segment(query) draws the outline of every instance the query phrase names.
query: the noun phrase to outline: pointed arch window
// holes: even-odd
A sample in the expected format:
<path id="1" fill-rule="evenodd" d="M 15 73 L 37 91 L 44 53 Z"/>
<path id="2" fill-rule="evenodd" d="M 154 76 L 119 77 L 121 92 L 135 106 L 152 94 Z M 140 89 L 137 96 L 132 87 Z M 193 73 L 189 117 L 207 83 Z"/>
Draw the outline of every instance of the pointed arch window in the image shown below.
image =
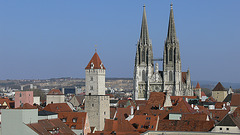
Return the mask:
<path id="1" fill-rule="evenodd" d="M 172 71 L 170 71 L 169 74 L 169 81 L 172 81 L 173 79 L 172 75 Z"/>
<path id="2" fill-rule="evenodd" d="M 142 74 L 142 81 L 145 81 L 145 71 L 143 69 Z"/>
<path id="3" fill-rule="evenodd" d="M 145 62 L 145 49 L 143 47 L 142 54 L 142 62 Z"/>
<path id="4" fill-rule="evenodd" d="M 173 50 L 174 49 L 170 48 L 169 53 L 169 61 L 172 61 L 173 57 Z"/>

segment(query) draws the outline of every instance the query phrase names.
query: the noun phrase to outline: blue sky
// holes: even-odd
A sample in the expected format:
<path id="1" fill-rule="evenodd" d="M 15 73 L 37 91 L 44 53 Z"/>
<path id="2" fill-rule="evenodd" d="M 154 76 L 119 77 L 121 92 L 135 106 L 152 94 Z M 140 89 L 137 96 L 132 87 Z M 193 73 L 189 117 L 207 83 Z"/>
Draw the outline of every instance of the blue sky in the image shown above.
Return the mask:
<path id="1" fill-rule="evenodd" d="M 107 69 L 106 74 L 107 77 L 133 77 L 134 61 L 136 49 L 136 43 L 140 36 L 140 31 L 143 8 L 144 3 L 146 6 L 147 18 L 150 37 L 153 45 L 154 57 L 158 58 L 162 57 L 165 37 L 166 38 L 171 1 L 127 0 L 116 1 L 110 0 L 73 1 L 59 0 L 31 1 L 33 0 L 14 0 L 8 1 L 0 0 L 0 80 L 11 79 L 42 79 L 60 77 L 76 77 L 81 78 L 85 77 L 85 73 L 84 69 L 94 53 L 95 45 L 97 45 L 97 51 L 104 64 Z M 240 1 L 236 0 L 229 1 L 215 0 L 207 0 L 197 1 L 187 0 L 179 1 L 173 0 L 173 5 L 177 35 L 180 43 L 180 49 L 182 64 L 182 70 L 186 71 L 189 66 L 192 80 L 203 80 L 233 82 L 240 82 L 240 59 L 239 27 L 240 21 Z"/>

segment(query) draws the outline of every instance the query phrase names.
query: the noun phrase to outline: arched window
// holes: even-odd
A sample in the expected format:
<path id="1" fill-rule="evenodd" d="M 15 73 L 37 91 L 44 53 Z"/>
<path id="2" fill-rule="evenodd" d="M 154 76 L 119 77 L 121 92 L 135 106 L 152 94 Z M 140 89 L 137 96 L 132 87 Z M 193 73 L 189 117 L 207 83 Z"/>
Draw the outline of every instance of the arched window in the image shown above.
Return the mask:
<path id="1" fill-rule="evenodd" d="M 169 81 L 172 81 L 173 77 L 172 79 L 172 71 L 170 71 L 169 74 Z"/>
<path id="2" fill-rule="evenodd" d="M 142 54 L 142 62 L 145 62 L 145 49 L 143 47 Z"/>
<path id="3" fill-rule="evenodd" d="M 169 53 L 169 61 L 172 61 L 173 55 L 173 50 L 174 49 L 170 48 Z"/>
<path id="4" fill-rule="evenodd" d="M 142 81 L 145 81 L 145 71 L 143 69 L 142 74 Z"/>

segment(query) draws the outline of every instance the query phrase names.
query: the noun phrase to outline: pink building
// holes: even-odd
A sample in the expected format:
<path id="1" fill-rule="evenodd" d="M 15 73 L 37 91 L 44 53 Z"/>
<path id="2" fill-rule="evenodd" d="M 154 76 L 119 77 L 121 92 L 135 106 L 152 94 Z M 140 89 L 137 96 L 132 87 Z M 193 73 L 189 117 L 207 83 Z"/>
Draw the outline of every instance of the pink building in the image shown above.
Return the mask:
<path id="1" fill-rule="evenodd" d="M 26 103 L 30 103 L 28 104 L 33 105 L 33 91 L 19 91 L 15 92 L 15 108 L 19 107 L 24 104 Z"/>

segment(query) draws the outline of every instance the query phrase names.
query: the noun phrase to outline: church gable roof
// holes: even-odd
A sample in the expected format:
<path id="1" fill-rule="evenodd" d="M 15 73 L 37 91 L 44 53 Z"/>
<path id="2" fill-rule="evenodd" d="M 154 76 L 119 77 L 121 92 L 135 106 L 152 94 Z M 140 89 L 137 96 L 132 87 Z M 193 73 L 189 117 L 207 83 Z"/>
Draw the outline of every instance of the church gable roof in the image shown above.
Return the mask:
<path id="1" fill-rule="evenodd" d="M 200 89 L 201 88 L 199 82 L 197 82 L 196 89 Z"/>
<path id="2" fill-rule="evenodd" d="M 226 90 L 220 82 L 218 82 L 218 83 L 212 91 L 226 91 Z"/>
<path id="3" fill-rule="evenodd" d="M 92 58 L 89 62 L 85 69 L 91 69 L 91 65 L 93 64 L 93 69 L 105 69 L 104 65 L 103 65 L 101 60 L 97 53 L 96 51 Z"/>

